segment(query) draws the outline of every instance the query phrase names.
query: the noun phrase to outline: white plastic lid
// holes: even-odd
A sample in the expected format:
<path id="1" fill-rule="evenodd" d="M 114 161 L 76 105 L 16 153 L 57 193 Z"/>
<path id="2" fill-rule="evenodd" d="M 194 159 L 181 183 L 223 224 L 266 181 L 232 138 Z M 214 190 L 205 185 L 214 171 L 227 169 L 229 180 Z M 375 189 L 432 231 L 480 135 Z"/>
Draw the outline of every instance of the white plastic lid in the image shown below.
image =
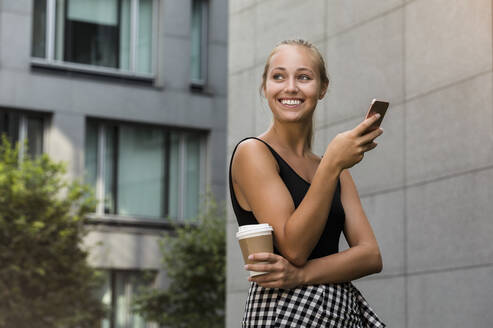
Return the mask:
<path id="1" fill-rule="evenodd" d="M 265 224 L 256 224 L 239 226 L 239 230 L 236 234 L 237 239 L 242 239 L 247 237 L 251 237 L 261 235 L 269 234 L 273 232 L 273 228 L 268 224 L 264 223 Z"/>

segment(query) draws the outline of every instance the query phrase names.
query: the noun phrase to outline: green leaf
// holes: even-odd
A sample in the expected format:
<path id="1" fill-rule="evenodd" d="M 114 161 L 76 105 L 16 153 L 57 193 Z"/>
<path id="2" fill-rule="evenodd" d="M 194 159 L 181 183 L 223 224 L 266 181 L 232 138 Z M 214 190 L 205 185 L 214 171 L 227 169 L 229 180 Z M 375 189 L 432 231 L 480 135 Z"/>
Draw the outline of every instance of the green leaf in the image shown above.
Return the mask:
<path id="1" fill-rule="evenodd" d="M 45 223 L 41 221 L 35 221 L 33 224 L 33 228 L 36 230 L 40 230 L 44 228 L 45 227 Z"/>

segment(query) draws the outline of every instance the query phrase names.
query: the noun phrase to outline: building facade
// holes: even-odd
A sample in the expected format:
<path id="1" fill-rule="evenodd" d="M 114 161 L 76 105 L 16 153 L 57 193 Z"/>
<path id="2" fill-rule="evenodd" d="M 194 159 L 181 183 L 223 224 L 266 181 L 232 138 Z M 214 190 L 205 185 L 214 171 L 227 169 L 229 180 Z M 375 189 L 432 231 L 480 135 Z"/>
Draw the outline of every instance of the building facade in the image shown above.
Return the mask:
<path id="1" fill-rule="evenodd" d="M 354 282 L 389 327 L 493 327 L 493 244 L 490 240 L 493 232 L 493 141 L 492 2 L 488 0 L 470 0 L 306 1 L 284 0 L 258 1 L 231 0 L 229 8 L 229 54 L 228 161 L 236 143 L 246 136 L 256 136 L 267 129 L 271 121 L 270 110 L 258 92 L 265 60 L 276 43 L 284 39 L 303 38 L 314 42 L 325 56 L 331 82 L 326 96 L 316 109 L 314 153 L 322 156 L 331 139 L 338 133 L 355 127 L 362 120 L 372 98 L 388 99 L 391 105 L 383 122 L 384 134 L 378 140 L 379 146 L 365 156 L 362 162 L 351 169 L 366 213 L 374 230 L 382 252 L 384 267 L 382 272 Z M 230 205 L 228 211 L 228 262 L 227 327 L 239 327 L 249 285 L 235 234 L 238 227 Z M 342 242 L 341 249 L 348 247 Z"/>
<path id="2" fill-rule="evenodd" d="M 130 311 L 130 299 L 141 282 L 142 272 L 148 270 L 157 272 L 156 287 L 165 286 L 166 279 L 161 268 L 158 238 L 170 228 L 170 223 L 190 221 L 197 213 L 202 194 L 209 188 L 219 201 L 225 198 L 226 107 L 227 73 L 227 0 L 200 0 L 178 1 L 156 0 L 1 0 L 0 5 L 0 132 L 6 133 L 14 141 L 28 140 L 28 152 L 34 156 L 45 151 L 54 160 L 67 162 L 69 179 L 82 179 L 92 185 L 99 201 L 96 211 L 87 220 L 86 224 L 90 231 L 85 241 L 90 250 L 90 264 L 107 272 L 107 281 L 100 299 L 113 310 L 102 323 L 102 327 L 142 327 L 151 326 Z"/>

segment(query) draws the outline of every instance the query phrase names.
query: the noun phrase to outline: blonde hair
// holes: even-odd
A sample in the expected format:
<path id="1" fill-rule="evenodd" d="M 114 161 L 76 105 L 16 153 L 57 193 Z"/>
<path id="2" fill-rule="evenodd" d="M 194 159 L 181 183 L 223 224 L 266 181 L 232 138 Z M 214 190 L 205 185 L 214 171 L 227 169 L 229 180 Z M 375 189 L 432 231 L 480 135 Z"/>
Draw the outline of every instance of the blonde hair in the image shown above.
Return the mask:
<path id="1" fill-rule="evenodd" d="M 304 47 L 312 52 L 315 58 L 321 84 L 321 90 L 326 89 L 329 84 L 329 80 L 324 60 L 322 55 L 318 49 L 311 43 L 305 40 L 301 39 L 292 39 L 288 40 L 284 40 L 278 43 L 271 52 L 267 58 L 266 62 L 262 76 L 262 81 L 259 89 L 260 95 L 264 89 L 266 85 L 267 75 L 269 69 L 270 61 L 272 57 L 276 52 L 280 46 L 287 45 L 303 46 Z M 310 150 L 311 148 L 313 137 L 313 117 L 310 128 L 306 141 Z"/>

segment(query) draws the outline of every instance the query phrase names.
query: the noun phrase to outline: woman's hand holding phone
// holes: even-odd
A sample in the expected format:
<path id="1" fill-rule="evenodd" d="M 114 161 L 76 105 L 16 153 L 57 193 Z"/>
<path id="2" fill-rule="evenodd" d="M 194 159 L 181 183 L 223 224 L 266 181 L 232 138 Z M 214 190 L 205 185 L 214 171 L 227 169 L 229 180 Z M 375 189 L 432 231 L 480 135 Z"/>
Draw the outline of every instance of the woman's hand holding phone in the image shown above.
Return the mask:
<path id="1" fill-rule="evenodd" d="M 330 160 L 334 166 L 341 171 L 351 167 L 360 162 L 364 158 L 364 153 L 374 148 L 378 145 L 374 140 L 384 132 L 380 127 L 373 130 L 369 129 L 380 119 L 381 115 L 378 113 L 367 118 L 353 129 L 338 134 L 329 144 L 324 155 L 322 160 Z"/>

